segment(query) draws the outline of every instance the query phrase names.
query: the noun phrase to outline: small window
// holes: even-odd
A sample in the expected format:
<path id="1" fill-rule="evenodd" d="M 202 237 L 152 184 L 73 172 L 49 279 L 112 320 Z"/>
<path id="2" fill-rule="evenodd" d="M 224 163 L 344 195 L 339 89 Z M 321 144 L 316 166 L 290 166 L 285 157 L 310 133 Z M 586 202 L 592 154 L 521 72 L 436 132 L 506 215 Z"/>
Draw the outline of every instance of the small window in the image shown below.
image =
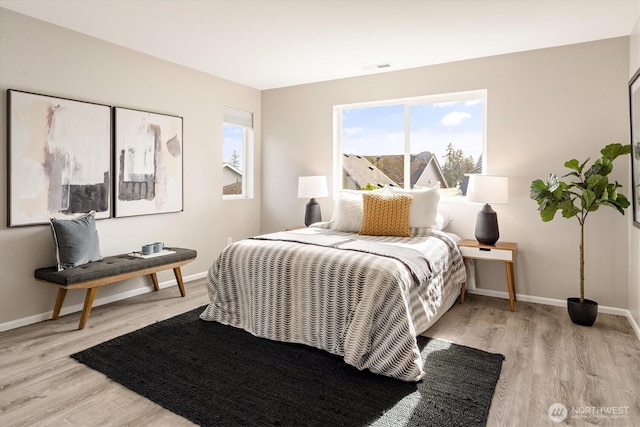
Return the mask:
<path id="1" fill-rule="evenodd" d="M 440 185 L 444 196 L 461 196 L 465 194 L 469 173 L 481 173 L 483 168 L 486 133 L 486 90 L 474 91 L 341 106 L 334 107 L 336 124 L 335 159 L 334 181 L 346 189 L 368 189 L 387 185 L 405 188 Z"/>
<path id="2" fill-rule="evenodd" d="M 227 199 L 240 198 L 253 198 L 253 164 L 252 160 L 253 144 L 252 113 L 232 108 L 224 107 L 223 134 L 223 198 Z"/>

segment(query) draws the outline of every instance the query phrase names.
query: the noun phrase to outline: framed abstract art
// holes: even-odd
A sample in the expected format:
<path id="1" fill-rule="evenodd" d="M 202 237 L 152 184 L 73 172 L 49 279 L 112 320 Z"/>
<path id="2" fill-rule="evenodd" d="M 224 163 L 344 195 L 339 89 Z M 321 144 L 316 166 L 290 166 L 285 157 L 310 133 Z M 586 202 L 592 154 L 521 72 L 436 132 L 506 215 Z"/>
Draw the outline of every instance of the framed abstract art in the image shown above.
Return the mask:
<path id="1" fill-rule="evenodd" d="M 96 211 L 95 218 L 107 218 L 111 216 L 111 185 L 112 177 L 111 164 L 111 107 L 104 105 L 9 89 L 7 93 L 8 133 L 8 227 L 48 223 L 50 218 L 64 219 L 74 217 L 81 213 Z"/>
<path id="2" fill-rule="evenodd" d="M 630 118 L 631 130 L 630 134 L 631 140 L 631 164 L 632 186 L 632 196 L 633 222 L 634 226 L 640 228 L 640 68 L 632 78 L 629 83 Z"/>
<path id="3" fill-rule="evenodd" d="M 115 217 L 121 217 L 183 211 L 183 121 L 181 117 L 123 108 L 114 107 L 115 141 L 114 166 L 116 175 L 115 184 Z"/>

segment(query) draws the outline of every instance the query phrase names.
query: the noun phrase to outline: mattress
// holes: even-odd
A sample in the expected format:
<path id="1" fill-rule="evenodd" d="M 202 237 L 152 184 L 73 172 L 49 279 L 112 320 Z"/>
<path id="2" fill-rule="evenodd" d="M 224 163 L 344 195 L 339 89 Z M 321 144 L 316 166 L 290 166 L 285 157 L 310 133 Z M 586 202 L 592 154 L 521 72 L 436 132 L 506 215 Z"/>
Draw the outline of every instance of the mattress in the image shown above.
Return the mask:
<path id="1" fill-rule="evenodd" d="M 340 356 L 351 366 L 407 381 L 417 381 L 423 377 L 422 362 L 416 338 L 443 315 L 456 300 L 465 277 L 464 264 L 453 236 L 432 229 L 417 237 L 364 236 L 319 228 L 308 228 L 282 233 L 276 233 L 243 240 L 228 246 L 215 261 L 208 271 L 207 286 L 210 302 L 201 315 L 202 320 L 215 321 L 244 329 L 257 336 L 279 341 L 306 344 Z M 424 262 L 428 271 L 423 275 L 417 274 L 407 265 Z M 406 262 L 400 254 L 413 252 L 412 262 Z M 336 241 L 355 242 L 345 245 L 331 243 Z M 389 246 L 389 254 L 384 254 L 385 246 Z M 419 283 L 415 277 L 427 277 Z M 316 238 L 326 245 L 313 243 Z"/>

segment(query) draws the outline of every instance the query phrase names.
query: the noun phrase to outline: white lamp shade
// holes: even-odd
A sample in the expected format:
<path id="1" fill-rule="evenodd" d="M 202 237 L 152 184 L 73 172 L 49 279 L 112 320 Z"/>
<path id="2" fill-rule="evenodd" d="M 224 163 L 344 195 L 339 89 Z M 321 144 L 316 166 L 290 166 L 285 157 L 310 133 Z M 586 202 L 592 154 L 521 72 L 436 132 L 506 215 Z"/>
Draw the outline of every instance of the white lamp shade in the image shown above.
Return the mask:
<path id="1" fill-rule="evenodd" d="M 298 190 L 298 198 L 309 198 L 328 197 L 328 190 L 326 176 L 303 176 L 299 177 Z"/>
<path id="2" fill-rule="evenodd" d="M 466 197 L 469 201 L 493 204 L 504 204 L 508 203 L 508 178 L 500 176 L 492 176 L 477 174 L 469 174 L 469 179 L 467 189 Z"/>

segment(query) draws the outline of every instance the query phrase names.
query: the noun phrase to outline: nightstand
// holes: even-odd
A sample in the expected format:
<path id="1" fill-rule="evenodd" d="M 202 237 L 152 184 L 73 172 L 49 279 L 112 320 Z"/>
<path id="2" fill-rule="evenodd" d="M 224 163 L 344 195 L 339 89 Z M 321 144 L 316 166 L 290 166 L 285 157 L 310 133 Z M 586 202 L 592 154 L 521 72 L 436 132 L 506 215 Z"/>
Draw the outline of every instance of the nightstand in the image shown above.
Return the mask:
<path id="1" fill-rule="evenodd" d="M 285 231 L 291 231 L 300 229 L 304 229 L 308 227 L 305 226 L 295 226 L 287 228 L 286 227 Z"/>
<path id="2" fill-rule="evenodd" d="M 516 258 L 517 243 L 499 241 L 493 246 L 481 244 L 475 240 L 466 239 L 457 243 L 466 263 L 466 259 L 473 259 L 495 261 L 502 261 L 505 263 L 507 284 L 509 295 L 510 308 L 511 312 L 515 311 L 516 292 L 515 287 L 514 266 Z"/>

